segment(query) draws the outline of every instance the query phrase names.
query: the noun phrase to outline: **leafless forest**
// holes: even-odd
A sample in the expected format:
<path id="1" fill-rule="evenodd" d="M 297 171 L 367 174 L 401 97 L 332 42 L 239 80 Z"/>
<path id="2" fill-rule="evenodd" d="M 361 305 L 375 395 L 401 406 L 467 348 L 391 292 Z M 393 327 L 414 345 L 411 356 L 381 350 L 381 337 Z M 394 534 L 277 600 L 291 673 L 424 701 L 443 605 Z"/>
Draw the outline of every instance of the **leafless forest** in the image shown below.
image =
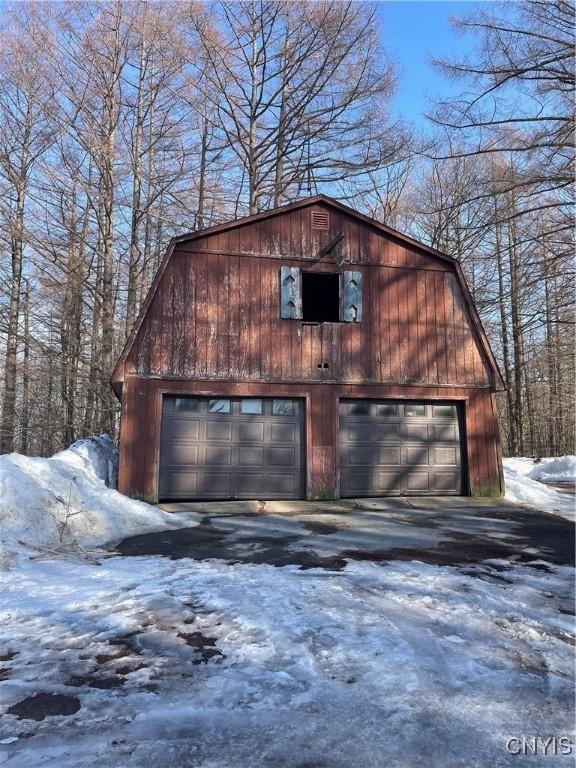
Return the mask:
<path id="1" fill-rule="evenodd" d="M 108 378 L 170 237 L 322 191 L 460 259 L 508 386 L 500 401 L 503 438 L 507 454 L 555 455 L 574 451 L 574 268 L 573 253 L 574 9 L 562 0 L 486 4 L 457 23 L 463 32 L 476 37 L 476 53 L 465 61 L 436 61 L 437 69 L 458 82 L 460 97 L 430 106 L 426 127 L 406 125 L 389 118 L 389 105 L 397 83 L 395 65 L 385 51 L 386 30 L 377 4 L 358 2 L 72 2 L 3 4 L 0 22 L 0 258 L 1 450 L 47 455 L 88 433 L 115 432 L 118 408 Z"/>

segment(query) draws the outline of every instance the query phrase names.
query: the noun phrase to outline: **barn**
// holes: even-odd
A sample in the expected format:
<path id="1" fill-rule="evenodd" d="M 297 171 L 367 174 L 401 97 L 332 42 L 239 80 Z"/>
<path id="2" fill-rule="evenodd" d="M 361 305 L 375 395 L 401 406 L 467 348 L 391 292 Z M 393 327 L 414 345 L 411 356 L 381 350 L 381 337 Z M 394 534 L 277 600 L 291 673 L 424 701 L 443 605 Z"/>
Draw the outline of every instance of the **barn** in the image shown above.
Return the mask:
<path id="1" fill-rule="evenodd" d="M 503 483 L 495 397 L 504 384 L 458 262 L 327 197 L 321 195 L 172 239 L 110 381 L 121 402 L 119 490 L 146 501 L 221 499 L 320 499 L 393 495 L 502 495 Z"/>

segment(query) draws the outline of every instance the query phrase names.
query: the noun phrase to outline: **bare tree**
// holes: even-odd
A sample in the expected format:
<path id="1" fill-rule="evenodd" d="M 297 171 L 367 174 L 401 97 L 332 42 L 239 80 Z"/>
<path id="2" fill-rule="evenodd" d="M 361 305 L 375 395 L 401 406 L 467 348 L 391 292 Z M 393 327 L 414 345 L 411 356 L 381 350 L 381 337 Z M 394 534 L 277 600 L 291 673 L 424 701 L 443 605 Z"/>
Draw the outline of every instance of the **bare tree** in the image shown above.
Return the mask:
<path id="1" fill-rule="evenodd" d="M 26 240 L 25 219 L 30 178 L 35 164 L 50 142 L 43 106 L 50 97 L 45 72 L 45 58 L 43 49 L 36 49 L 32 58 L 25 27 L 37 24 L 32 9 L 28 8 L 16 18 L 12 18 L 2 37 L 0 53 L 0 173 L 4 178 L 7 197 L 3 202 L 3 218 L 10 234 L 10 273 L 9 306 L 2 406 L 2 419 L 0 425 L 0 452 L 13 451 L 15 430 L 17 363 L 20 309 L 24 254 Z"/>
<path id="2" fill-rule="evenodd" d="M 574 93 L 576 78 L 574 51 L 574 6 L 564 0 L 523 0 L 512 4 L 499 3 L 454 22 L 457 31 L 475 33 L 479 42 L 476 56 L 463 60 L 437 60 L 438 65 L 444 72 L 468 86 L 468 90 L 459 97 L 439 104 L 432 119 L 458 137 L 458 148 L 454 152 L 450 146 L 447 156 L 511 153 L 516 154 L 518 171 L 514 180 L 515 187 L 523 190 L 523 205 L 516 210 L 516 217 L 554 208 L 566 228 L 571 228 L 571 207 L 573 202 L 574 152 Z"/>
<path id="3" fill-rule="evenodd" d="M 291 198 L 304 189 L 312 189 L 380 167 L 392 154 L 392 143 L 384 113 L 384 107 L 394 88 L 393 71 L 380 46 L 374 5 L 365 3 L 314 2 L 299 5 L 269 0 L 256 2 L 220 3 L 215 14 L 209 18 L 195 6 L 191 7 L 192 22 L 205 64 L 202 73 L 203 90 L 211 101 L 217 128 L 224 142 L 235 154 L 243 175 L 237 181 L 247 186 L 247 208 L 252 213 Z"/>

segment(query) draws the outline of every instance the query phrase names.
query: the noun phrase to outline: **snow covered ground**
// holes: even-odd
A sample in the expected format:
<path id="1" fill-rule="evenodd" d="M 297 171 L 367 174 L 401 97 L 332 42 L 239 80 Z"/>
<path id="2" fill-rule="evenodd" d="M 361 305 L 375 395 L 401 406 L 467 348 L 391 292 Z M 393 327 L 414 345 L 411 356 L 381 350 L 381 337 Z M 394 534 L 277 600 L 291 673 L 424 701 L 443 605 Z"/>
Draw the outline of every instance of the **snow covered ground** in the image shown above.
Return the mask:
<path id="1" fill-rule="evenodd" d="M 560 484 L 576 484 L 576 456 L 569 455 L 561 457 L 545 458 L 537 462 L 533 459 L 523 457 L 507 458 L 503 460 L 506 490 L 506 498 L 515 502 L 528 505 L 545 512 L 560 515 L 572 521 L 576 521 L 576 497 L 569 490 L 559 490 L 553 486 Z"/>
<path id="2" fill-rule="evenodd" d="M 107 559 L 100 567 L 62 562 L 26 563 L 6 576 L 0 636 L 5 653 L 13 653 L 1 691 L 0 706 L 7 708 L 41 692 L 62 694 L 81 706 L 74 714 L 34 722 L 5 713 L 0 739 L 19 738 L 5 747 L 8 766 L 147 766 L 321 766 L 339 768 L 395 766 L 515 766 L 519 757 L 506 754 L 506 739 L 517 736 L 571 736 L 573 671 L 570 568 L 540 565 L 541 569 L 499 561 L 465 569 L 431 566 L 416 562 L 391 564 L 351 563 L 340 573 L 263 565 L 230 565 L 217 561 L 168 560 L 160 557 Z M 571 758 L 556 758 L 553 765 L 571 765 Z"/>
<path id="3" fill-rule="evenodd" d="M 522 758 L 505 750 L 509 738 L 573 738 L 573 574 L 571 568 L 537 561 L 528 565 L 503 559 L 459 566 L 440 566 L 417 562 L 351 562 L 341 571 L 152 557 L 103 558 L 100 565 L 64 559 L 39 560 L 19 542 L 58 544 L 66 509 L 77 512 L 65 528 L 66 536 L 87 547 L 103 543 L 105 538 L 175 525 L 162 511 L 125 499 L 104 485 L 105 474 L 113 474 L 113 451 L 105 439 L 80 444 L 48 460 L 4 456 L 0 510 L 7 522 L 6 548 L 15 555 L 4 560 L 0 614 L 0 765 L 33 768 L 144 767 L 261 768 L 402 768 L 494 768 L 517 765 Z M 529 764 L 573 765 L 573 755 L 560 755 Z"/>

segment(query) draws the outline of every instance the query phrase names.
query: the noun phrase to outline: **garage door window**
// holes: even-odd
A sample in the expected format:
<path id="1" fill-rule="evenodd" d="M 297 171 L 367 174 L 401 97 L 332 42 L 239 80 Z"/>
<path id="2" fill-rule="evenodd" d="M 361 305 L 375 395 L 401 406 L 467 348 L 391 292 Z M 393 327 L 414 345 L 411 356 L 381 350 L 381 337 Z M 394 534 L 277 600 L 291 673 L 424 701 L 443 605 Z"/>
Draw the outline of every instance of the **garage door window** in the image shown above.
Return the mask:
<path id="1" fill-rule="evenodd" d="M 404 406 L 404 412 L 405 416 L 410 417 L 418 417 L 425 416 L 425 404 L 413 403 Z"/>
<path id="2" fill-rule="evenodd" d="M 433 417 L 442 418 L 453 418 L 455 415 L 454 406 L 447 404 L 440 404 L 432 406 Z"/>
<path id="3" fill-rule="evenodd" d="M 376 414 L 379 416 L 396 416 L 398 412 L 397 405 L 395 404 L 391 404 L 385 403 L 387 404 L 377 404 L 376 409 Z"/>
<path id="4" fill-rule="evenodd" d="M 273 415 L 290 416 L 294 414 L 294 404 L 292 400 L 282 399 L 273 399 L 272 411 Z"/>
<path id="5" fill-rule="evenodd" d="M 231 405 L 230 400 L 224 399 L 215 399 L 209 401 L 209 407 L 208 409 L 209 413 L 224 413 L 228 414 L 231 410 Z"/>
<path id="6" fill-rule="evenodd" d="M 198 412 L 199 408 L 199 402 L 197 398 L 185 397 L 187 398 L 176 398 L 175 403 L 175 410 L 181 412 Z"/>
<path id="7" fill-rule="evenodd" d="M 351 402 L 349 405 L 349 414 L 360 415 L 368 415 L 369 411 L 369 401 L 360 401 L 358 402 Z"/>
<path id="8" fill-rule="evenodd" d="M 262 399 L 257 399 L 252 398 L 250 399 L 243 399 L 241 402 L 241 414 L 262 414 Z"/>

